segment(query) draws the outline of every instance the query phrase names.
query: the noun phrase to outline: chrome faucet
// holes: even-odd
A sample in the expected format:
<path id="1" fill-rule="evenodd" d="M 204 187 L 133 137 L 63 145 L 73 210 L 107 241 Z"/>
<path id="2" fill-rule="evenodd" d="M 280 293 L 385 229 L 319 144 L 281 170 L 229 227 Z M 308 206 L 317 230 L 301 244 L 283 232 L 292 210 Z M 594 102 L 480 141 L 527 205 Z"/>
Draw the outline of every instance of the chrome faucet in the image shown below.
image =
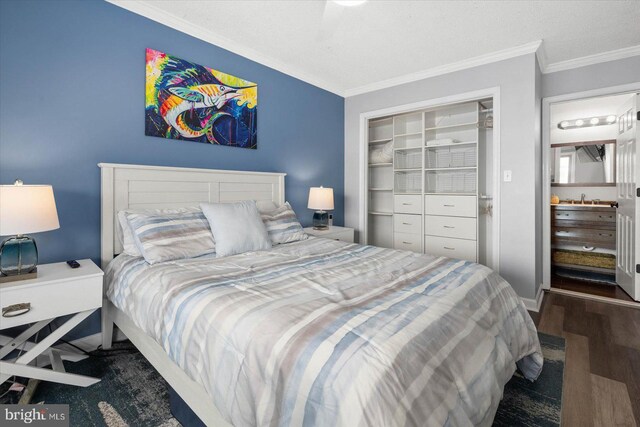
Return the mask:
<path id="1" fill-rule="evenodd" d="M 587 194 L 583 193 L 581 195 L 581 204 L 584 205 L 586 195 Z"/>

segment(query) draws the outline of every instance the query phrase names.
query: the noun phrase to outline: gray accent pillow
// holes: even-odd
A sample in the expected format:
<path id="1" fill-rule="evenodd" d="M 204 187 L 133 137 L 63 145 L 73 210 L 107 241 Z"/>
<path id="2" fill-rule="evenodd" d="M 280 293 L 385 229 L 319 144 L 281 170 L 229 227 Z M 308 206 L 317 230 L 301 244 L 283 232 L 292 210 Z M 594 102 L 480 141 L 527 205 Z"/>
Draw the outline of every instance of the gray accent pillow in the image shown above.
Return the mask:
<path id="1" fill-rule="evenodd" d="M 211 204 L 205 203 L 201 204 L 202 210 L 208 221 L 216 243 L 216 257 L 223 257 L 251 251 L 267 250 L 272 246 L 268 233 L 262 220 L 255 201 L 245 201 L 236 203 L 215 203 Z"/>

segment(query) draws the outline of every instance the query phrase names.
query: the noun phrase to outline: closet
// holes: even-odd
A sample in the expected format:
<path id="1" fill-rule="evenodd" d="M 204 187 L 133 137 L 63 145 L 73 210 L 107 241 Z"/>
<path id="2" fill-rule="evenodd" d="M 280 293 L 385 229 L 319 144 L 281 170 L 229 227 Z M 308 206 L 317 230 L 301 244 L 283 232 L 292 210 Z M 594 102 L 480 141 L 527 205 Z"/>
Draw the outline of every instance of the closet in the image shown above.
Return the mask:
<path id="1" fill-rule="evenodd" d="M 366 244 L 463 259 L 487 264 L 491 262 L 491 230 L 493 171 L 493 112 L 491 98 L 442 106 L 372 119 L 368 123 L 368 150 L 366 174 L 367 210 Z"/>

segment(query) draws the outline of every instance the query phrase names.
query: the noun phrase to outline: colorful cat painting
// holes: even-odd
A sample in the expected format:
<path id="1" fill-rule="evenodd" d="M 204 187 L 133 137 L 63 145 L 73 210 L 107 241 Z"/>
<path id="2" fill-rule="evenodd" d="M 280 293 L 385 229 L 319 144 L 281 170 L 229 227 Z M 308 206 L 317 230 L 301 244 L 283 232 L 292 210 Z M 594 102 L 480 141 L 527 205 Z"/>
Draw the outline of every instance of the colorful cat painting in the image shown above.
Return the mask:
<path id="1" fill-rule="evenodd" d="M 146 48 L 146 57 L 145 135 L 151 136 L 254 149 L 257 149 L 257 84 L 230 75 L 204 66 L 198 65 L 152 49 Z"/>

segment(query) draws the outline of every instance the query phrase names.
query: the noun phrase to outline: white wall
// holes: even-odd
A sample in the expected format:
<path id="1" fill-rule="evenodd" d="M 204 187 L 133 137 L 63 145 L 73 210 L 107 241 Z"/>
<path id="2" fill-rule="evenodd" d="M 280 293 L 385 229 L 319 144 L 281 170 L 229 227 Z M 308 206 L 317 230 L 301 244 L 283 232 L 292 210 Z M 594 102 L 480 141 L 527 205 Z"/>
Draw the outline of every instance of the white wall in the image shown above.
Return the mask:
<path id="1" fill-rule="evenodd" d="M 359 208 L 360 192 L 359 160 L 360 156 L 359 117 L 360 113 L 500 86 L 500 110 L 501 170 L 513 170 L 513 178 L 511 183 L 501 183 L 501 203 L 500 274 L 511 283 L 518 294 L 525 298 L 534 298 L 541 279 L 541 241 L 536 230 L 541 230 L 541 218 L 537 218 L 541 207 L 540 160 L 540 114 L 535 112 L 539 109 L 540 87 L 536 92 L 536 82 L 541 80 L 540 76 L 536 77 L 536 58 L 533 53 L 515 58 L 355 96 L 345 99 L 345 221 L 347 226 L 354 227 L 358 232 L 360 213 Z"/>
<path id="2" fill-rule="evenodd" d="M 535 291 L 534 295 L 537 295 L 539 289 L 542 285 L 543 277 L 543 265 L 542 261 L 543 251 L 543 238 L 542 227 L 543 223 L 542 200 L 543 191 L 542 184 L 542 85 L 542 75 L 537 57 L 536 56 L 535 67 L 535 110 L 533 120 L 534 129 L 535 159 L 535 247 L 536 254 L 535 261 Z"/>
<path id="3" fill-rule="evenodd" d="M 620 60 L 607 62 L 548 74 L 544 74 L 542 80 L 542 92 L 544 98 L 559 95 L 617 86 L 632 83 L 640 82 L 640 55 Z"/>

